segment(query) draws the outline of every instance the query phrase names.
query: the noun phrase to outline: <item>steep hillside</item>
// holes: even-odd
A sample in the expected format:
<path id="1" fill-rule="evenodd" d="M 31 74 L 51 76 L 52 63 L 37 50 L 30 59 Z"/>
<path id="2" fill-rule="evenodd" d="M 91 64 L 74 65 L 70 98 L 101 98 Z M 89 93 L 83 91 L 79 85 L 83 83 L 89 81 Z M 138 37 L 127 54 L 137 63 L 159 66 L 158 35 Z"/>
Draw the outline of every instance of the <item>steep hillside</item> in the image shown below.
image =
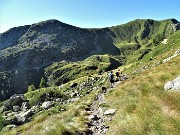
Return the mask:
<path id="1" fill-rule="evenodd" d="M 14 46 L 14 45 L 18 44 L 19 39 L 26 33 L 30 26 L 31 25 L 26 25 L 28 26 L 22 26 L 13 28 L 1 34 L 0 35 L 0 50 L 2 50 L 8 47 Z"/>
<path id="2" fill-rule="evenodd" d="M 179 91 L 165 91 L 164 86 L 166 82 L 175 78 L 180 75 L 179 64 L 180 66 L 180 54 L 166 62 L 166 59 L 172 57 L 177 50 L 180 49 L 180 31 L 178 31 L 168 38 L 168 44 L 161 44 L 152 50 L 152 53 L 142 59 L 141 61 L 124 67 L 125 72 L 133 73 L 129 79 L 121 84 L 106 96 L 107 104 L 103 104 L 109 108 L 114 108 L 118 109 L 112 121 L 105 123 L 111 127 L 107 134 L 123 135 L 130 134 L 162 134 L 166 135 L 170 134 L 177 135 L 179 134 L 180 116 L 180 95 Z M 150 56 L 153 56 L 153 60 L 149 60 Z"/>
<path id="3" fill-rule="evenodd" d="M 61 22 L 56 20 L 49 20 L 34 24 L 10 29 L 10 30 L 0 35 L 0 78 L 0 100 L 6 99 L 12 95 L 16 93 L 23 93 L 27 91 L 28 85 L 35 85 L 35 87 L 38 87 L 42 77 L 45 77 L 44 70 L 46 68 L 55 62 L 60 62 L 64 61 L 69 62 L 74 62 L 85 59 L 93 55 L 98 55 L 107 54 L 114 57 L 123 64 L 133 62 L 142 59 L 145 55 L 149 53 L 154 46 L 159 44 L 162 40 L 170 35 L 174 32 L 179 29 L 179 23 L 175 19 L 171 19 L 162 21 L 148 20 L 136 20 L 123 25 L 115 26 L 110 28 L 96 29 L 85 29 L 72 26 Z"/>
<path id="4" fill-rule="evenodd" d="M 117 47 L 121 50 L 122 54 L 126 56 L 126 62 L 130 63 L 140 59 L 146 54 L 150 52 L 152 48 L 160 43 L 163 39 L 167 38 L 173 33 L 179 29 L 179 24 L 177 20 L 173 19 L 169 19 L 161 21 L 149 20 L 151 19 L 143 20 L 138 19 L 122 25 L 112 27 L 111 29 L 115 34 L 114 42 Z"/>

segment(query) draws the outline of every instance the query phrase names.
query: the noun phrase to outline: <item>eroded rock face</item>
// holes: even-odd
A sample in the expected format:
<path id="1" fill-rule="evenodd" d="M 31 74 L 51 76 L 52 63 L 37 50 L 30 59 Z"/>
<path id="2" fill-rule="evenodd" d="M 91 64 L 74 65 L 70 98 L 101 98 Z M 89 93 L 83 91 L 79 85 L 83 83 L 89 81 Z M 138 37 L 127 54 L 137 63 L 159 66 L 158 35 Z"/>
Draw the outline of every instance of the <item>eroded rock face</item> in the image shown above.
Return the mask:
<path id="1" fill-rule="evenodd" d="M 171 81 L 168 81 L 164 86 L 164 90 L 172 90 L 179 91 L 180 93 L 180 74 L 178 77 Z"/>

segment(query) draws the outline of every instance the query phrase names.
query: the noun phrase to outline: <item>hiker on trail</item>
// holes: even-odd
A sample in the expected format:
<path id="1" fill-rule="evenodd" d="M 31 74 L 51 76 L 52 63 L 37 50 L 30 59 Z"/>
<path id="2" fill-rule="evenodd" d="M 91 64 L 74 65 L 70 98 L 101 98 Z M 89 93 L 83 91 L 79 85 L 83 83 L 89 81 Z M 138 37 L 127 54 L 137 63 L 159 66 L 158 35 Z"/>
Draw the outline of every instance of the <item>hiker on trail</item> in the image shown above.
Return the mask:
<path id="1" fill-rule="evenodd" d="M 109 80 L 111 84 L 112 89 L 114 86 L 114 75 L 112 70 L 109 74 Z"/>
<path id="2" fill-rule="evenodd" d="M 116 73 L 117 80 L 120 80 L 120 71 L 119 69 Z"/>
<path id="3" fill-rule="evenodd" d="M 120 81 L 121 81 L 125 80 L 123 78 L 123 74 L 121 70 L 119 77 L 120 75 Z"/>
<path id="4" fill-rule="evenodd" d="M 123 80 L 126 80 L 127 79 L 127 75 L 125 73 L 123 76 Z"/>
<path id="5" fill-rule="evenodd" d="M 102 89 L 102 93 L 106 93 L 107 92 L 107 88 L 103 86 Z"/>

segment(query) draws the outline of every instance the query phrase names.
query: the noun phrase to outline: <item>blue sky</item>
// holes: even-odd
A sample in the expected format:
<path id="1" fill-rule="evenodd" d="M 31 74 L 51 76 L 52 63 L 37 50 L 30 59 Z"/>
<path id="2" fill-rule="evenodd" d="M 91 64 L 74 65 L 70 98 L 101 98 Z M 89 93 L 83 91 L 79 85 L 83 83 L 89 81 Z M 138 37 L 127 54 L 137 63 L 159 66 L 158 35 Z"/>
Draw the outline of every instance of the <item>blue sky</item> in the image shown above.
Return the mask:
<path id="1" fill-rule="evenodd" d="M 150 19 L 161 20 L 171 18 L 175 18 L 180 22 L 180 0 L 0 0 L 0 33 L 1 33 L 13 27 L 27 25 L 31 24 L 50 19 L 56 19 L 65 23 L 84 28 L 97 28 L 108 27 L 125 23 L 137 19 Z"/>

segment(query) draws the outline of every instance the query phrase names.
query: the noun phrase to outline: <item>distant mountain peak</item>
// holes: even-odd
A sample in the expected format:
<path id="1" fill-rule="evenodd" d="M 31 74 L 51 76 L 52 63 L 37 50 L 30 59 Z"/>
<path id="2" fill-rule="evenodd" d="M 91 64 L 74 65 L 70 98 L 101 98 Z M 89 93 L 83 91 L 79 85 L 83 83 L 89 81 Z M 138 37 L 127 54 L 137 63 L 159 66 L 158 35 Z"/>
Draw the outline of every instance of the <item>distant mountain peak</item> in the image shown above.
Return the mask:
<path id="1" fill-rule="evenodd" d="M 55 26 L 59 27 L 57 26 L 62 27 L 77 27 L 75 26 L 61 22 L 61 21 L 54 19 L 50 19 L 48 20 L 43 21 L 36 23 L 32 24 L 31 27 L 31 28 L 38 27 L 36 26 L 41 27 Z"/>

